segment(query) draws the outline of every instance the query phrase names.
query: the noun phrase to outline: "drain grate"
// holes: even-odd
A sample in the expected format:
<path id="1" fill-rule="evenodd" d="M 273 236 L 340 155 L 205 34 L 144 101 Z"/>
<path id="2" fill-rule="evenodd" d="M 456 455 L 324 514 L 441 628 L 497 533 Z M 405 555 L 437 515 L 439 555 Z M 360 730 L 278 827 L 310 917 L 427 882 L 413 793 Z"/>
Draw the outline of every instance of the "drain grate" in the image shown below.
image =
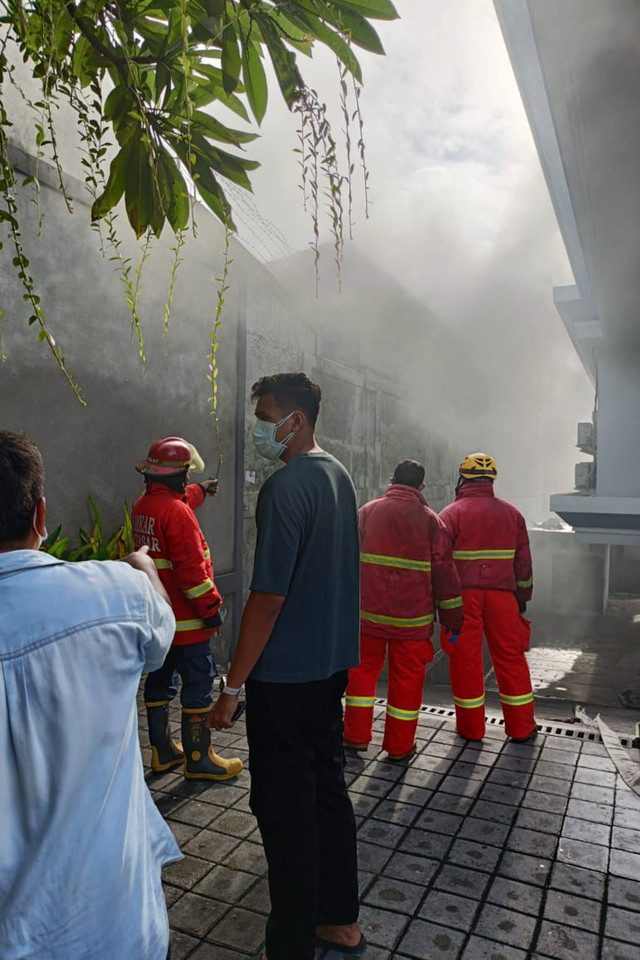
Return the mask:
<path id="1" fill-rule="evenodd" d="M 537 725 L 538 731 L 548 736 L 567 737 L 577 741 L 603 743 L 602 738 L 599 733 L 581 724 L 571 724 L 559 722 L 542 722 Z M 455 719 L 455 710 L 450 708 L 434 706 L 423 704 L 420 709 L 421 713 L 448 719 Z M 504 727 L 504 720 L 501 715 L 487 716 L 487 724 L 494 726 Z M 632 737 L 617 735 L 621 746 L 632 748 Z M 387 702 L 386 698 L 378 698 L 374 701 L 376 706 L 381 707 L 386 706 Z"/>

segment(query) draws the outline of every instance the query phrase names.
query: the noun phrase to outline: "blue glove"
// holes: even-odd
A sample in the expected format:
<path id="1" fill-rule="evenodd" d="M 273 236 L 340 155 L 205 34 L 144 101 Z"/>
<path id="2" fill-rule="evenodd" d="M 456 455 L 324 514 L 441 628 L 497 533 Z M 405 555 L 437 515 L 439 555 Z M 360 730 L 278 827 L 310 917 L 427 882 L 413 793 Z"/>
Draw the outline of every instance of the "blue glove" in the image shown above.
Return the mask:
<path id="1" fill-rule="evenodd" d="M 459 638 L 460 634 L 460 630 L 459 629 L 455 630 L 452 630 L 447 638 L 452 645 L 456 643 Z"/>

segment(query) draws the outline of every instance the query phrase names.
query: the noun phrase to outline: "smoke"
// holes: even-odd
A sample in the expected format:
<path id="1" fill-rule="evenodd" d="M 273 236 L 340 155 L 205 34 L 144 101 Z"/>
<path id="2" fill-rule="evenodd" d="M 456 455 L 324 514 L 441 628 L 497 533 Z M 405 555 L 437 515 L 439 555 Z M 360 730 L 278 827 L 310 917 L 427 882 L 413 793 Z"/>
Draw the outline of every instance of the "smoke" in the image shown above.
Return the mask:
<path id="1" fill-rule="evenodd" d="M 352 332 L 356 325 L 370 361 L 387 370 L 392 352 L 415 407 L 427 418 L 430 429 L 449 436 L 458 454 L 468 447 L 490 450 L 501 463 L 501 494 L 515 500 L 532 521 L 548 515 L 548 495 L 573 488 L 576 420 L 589 418 L 594 394 L 552 302 L 552 287 L 573 281 L 518 90 L 492 4 L 487 0 L 399 2 L 400 21 L 378 25 L 388 57 L 361 56 L 365 78 L 362 100 L 373 206 L 370 219 L 365 222 L 361 199 L 355 207 L 355 242 L 347 245 L 343 287 Z M 301 203 L 294 120 L 274 96 L 261 141 L 253 154 L 264 164 L 255 181 L 257 207 L 296 250 L 306 249 L 312 230 Z M 312 254 L 307 254 L 308 285 L 293 290 L 303 311 L 335 310 L 333 267 L 329 245 L 321 257 L 321 301 L 313 305 Z M 310 65 L 303 63 L 312 82 L 323 95 L 337 88 L 338 70 L 332 57 L 319 50 Z M 392 331 L 387 313 L 394 295 L 405 311 L 423 315 L 423 328 L 409 324 L 411 343 L 403 342 L 401 325 Z M 342 126 L 337 97 L 327 104 L 336 129 Z M 240 228 L 255 247 L 259 224 Z M 365 294 L 374 274 L 378 274 L 375 297 Z M 263 258 L 277 257 L 273 242 Z M 378 287 L 389 277 L 386 299 Z M 414 300 L 411 309 L 396 285 Z"/>

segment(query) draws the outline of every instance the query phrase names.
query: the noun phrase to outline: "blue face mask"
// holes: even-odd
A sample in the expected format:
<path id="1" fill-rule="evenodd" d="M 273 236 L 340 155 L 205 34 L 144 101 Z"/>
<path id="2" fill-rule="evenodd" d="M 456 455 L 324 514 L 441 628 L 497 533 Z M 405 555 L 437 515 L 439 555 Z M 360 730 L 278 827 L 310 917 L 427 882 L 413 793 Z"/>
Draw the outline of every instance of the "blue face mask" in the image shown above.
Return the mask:
<path id="1" fill-rule="evenodd" d="M 272 461 L 277 460 L 287 448 L 287 444 L 294 434 L 292 431 L 281 441 L 276 440 L 276 434 L 279 427 L 294 414 L 291 413 L 276 423 L 260 420 L 256 420 L 252 431 L 253 443 L 258 453 L 265 458 Z"/>

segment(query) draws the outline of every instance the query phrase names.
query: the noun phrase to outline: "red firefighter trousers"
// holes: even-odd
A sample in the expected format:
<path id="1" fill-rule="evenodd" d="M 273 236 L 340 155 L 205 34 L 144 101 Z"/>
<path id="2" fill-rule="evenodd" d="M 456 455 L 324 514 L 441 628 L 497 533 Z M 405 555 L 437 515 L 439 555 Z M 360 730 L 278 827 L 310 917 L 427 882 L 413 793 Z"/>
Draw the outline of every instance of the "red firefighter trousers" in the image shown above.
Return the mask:
<path id="1" fill-rule="evenodd" d="M 389 661 L 389 673 L 388 694 L 383 747 L 389 754 L 400 755 L 408 753 L 414 745 L 427 664 L 433 658 L 433 648 L 430 640 L 383 639 L 361 632 L 360 664 L 349 671 L 344 722 L 344 738 L 352 742 L 365 744 L 371 742 L 374 705 L 377 682 L 383 667 L 388 647 Z"/>
<path id="2" fill-rule="evenodd" d="M 496 676 L 507 736 L 523 738 L 531 734 L 536 726 L 531 678 L 525 654 L 529 647 L 530 635 L 529 622 L 521 615 L 514 595 L 508 591 L 467 588 L 462 590 L 464 615 L 463 630 L 454 646 L 441 638 L 443 648 L 449 655 L 450 676 L 455 706 L 458 732 L 463 736 L 473 740 L 482 739 L 485 731 L 485 704 L 482 640 L 485 633 Z"/>

